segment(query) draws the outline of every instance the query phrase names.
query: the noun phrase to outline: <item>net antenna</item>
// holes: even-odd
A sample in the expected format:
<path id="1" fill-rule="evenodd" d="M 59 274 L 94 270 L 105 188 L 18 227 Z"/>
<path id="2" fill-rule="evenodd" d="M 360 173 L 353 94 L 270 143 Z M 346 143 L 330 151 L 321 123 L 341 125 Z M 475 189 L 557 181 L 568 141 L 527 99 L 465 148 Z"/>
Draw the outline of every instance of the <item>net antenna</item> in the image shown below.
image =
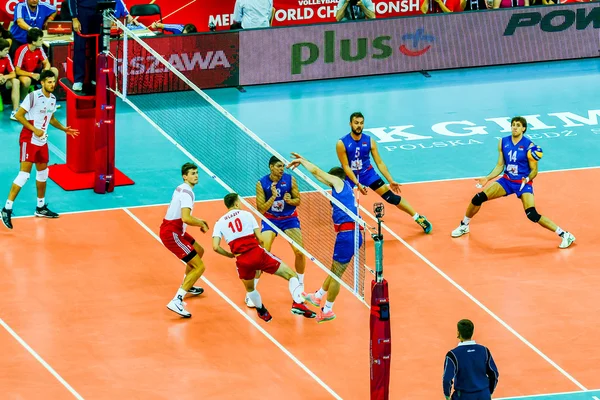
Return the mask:
<path id="1" fill-rule="evenodd" d="M 358 298 L 364 304 L 369 306 L 364 298 L 365 248 L 364 244 L 354 256 L 356 268 L 348 268 L 340 278 L 330 271 L 335 235 L 331 216 L 331 202 L 348 214 L 358 227 L 362 227 L 361 236 L 369 228 L 363 220 L 305 174 L 297 169 L 292 170 L 303 198 L 298 210 L 302 226 L 303 246 L 297 243 L 258 211 L 254 201 L 255 184 L 265 170 L 266 162 L 271 156 L 275 156 L 287 165 L 289 161 L 245 126 L 194 84 L 177 68 L 168 62 L 154 49 L 118 20 L 113 19 L 113 23 L 123 32 L 122 54 L 117 50 L 117 59 L 122 58 L 122 66 L 118 72 L 122 77 L 123 86 L 115 86 L 115 93 L 136 111 L 213 179 L 228 191 L 240 194 L 242 203 L 280 236 L 290 243 L 316 265 Z M 180 90 L 175 96 L 171 93 L 152 94 L 152 96 L 131 96 L 131 91 L 139 90 L 140 85 L 157 84 L 165 84 L 165 91 Z M 140 59 L 152 64 L 153 72 L 140 73 Z M 176 108 L 177 115 L 168 112 L 169 105 Z M 135 63 L 129 64 L 130 59 L 135 59 Z M 193 121 L 186 121 L 188 114 Z"/>

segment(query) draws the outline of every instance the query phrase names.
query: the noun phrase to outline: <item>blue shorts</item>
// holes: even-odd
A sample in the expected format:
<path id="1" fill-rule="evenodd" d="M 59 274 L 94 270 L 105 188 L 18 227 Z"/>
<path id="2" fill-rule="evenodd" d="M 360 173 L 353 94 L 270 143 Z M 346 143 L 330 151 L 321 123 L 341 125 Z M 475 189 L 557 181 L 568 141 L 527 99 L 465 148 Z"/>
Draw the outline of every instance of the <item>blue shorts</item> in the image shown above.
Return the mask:
<path id="1" fill-rule="evenodd" d="M 291 217 L 286 219 L 276 220 L 268 220 L 271 222 L 278 228 L 283 231 L 290 229 L 300 229 L 300 223 L 298 217 Z M 261 221 L 261 232 L 270 231 L 276 232 L 274 229 L 263 221 Z"/>
<path id="2" fill-rule="evenodd" d="M 379 180 L 381 180 L 381 178 L 376 171 L 372 167 L 364 171 L 360 171 L 360 173 L 355 172 L 360 184 L 364 186 L 369 187 L 374 183 Z M 352 188 L 355 187 L 354 183 L 348 178 L 346 178 Z"/>
<path id="3" fill-rule="evenodd" d="M 502 186 L 505 191 L 507 196 L 512 194 L 516 194 L 519 199 L 523 193 L 529 193 L 533 194 L 533 186 L 530 182 L 524 186 L 522 190 L 519 190 L 522 183 L 512 182 L 502 176 L 501 178 L 495 181 Z"/>
<path id="4" fill-rule="evenodd" d="M 355 231 L 351 230 L 349 231 L 343 231 L 338 233 L 336 239 L 333 255 L 333 260 L 340 263 L 344 264 L 350 262 L 350 261 L 354 255 L 354 237 Z M 359 247 L 361 247 L 363 243 L 363 237 L 362 232 L 359 236 Z"/>
<path id="5" fill-rule="evenodd" d="M 491 396 L 489 389 L 485 389 L 478 392 L 460 392 L 454 391 L 451 397 L 451 400 L 490 400 Z"/>

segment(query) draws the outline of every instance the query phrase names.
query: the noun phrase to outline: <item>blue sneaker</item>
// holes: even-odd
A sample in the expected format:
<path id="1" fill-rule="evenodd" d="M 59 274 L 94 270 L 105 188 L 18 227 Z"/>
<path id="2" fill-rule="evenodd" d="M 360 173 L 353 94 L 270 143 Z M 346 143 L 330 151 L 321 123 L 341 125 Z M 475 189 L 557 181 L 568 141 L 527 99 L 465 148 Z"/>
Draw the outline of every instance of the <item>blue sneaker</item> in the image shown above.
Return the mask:
<path id="1" fill-rule="evenodd" d="M 432 224 L 428 221 L 426 217 L 422 215 L 420 215 L 419 218 L 417 218 L 416 222 L 421 226 L 426 234 L 428 234 L 431 232 L 432 228 Z"/>

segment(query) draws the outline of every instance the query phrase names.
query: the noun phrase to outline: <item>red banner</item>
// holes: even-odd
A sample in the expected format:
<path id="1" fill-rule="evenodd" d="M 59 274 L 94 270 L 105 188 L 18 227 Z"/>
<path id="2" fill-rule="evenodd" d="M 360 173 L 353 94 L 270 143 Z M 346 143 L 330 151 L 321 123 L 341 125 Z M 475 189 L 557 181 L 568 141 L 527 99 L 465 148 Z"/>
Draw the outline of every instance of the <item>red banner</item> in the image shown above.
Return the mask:
<path id="1" fill-rule="evenodd" d="M 194 24 L 200 32 L 209 30 L 209 24 L 214 24 L 217 30 L 228 30 L 231 23 L 235 0 L 184 0 L 180 1 L 166 0 L 156 0 L 154 4 L 160 5 L 164 23 L 177 24 Z M 338 0 L 274 0 L 274 6 L 276 10 L 273 26 L 279 26 L 320 23 L 335 21 L 335 10 Z M 377 18 L 382 18 L 420 14 L 419 8 L 420 0 L 374 0 Z M 13 12 L 17 3 L 25 0 L 0 0 L 0 21 L 4 21 L 7 28 L 8 22 L 13 20 Z M 147 4 L 149 0 L 125 0 L 129 9 L 136 4 Z M 147 25 L 159 18 L 145 17 L 139 20 Z M 63 0 L 40 0 L 58 7 Z"/>

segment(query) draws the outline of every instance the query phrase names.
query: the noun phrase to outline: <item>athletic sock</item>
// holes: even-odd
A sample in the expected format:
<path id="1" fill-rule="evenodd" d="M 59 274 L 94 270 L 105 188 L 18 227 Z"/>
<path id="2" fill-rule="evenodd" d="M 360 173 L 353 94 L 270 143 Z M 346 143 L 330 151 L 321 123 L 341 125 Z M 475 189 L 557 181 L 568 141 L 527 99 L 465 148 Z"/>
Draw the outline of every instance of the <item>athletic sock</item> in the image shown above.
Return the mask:
<path id="1" fill-rule="evenodd" d="M 461 224 L 465 225 L 469 225 L 469 223 L 471 219 L 471 218 L 465 216 L 462 221 Z"/>
<path id="2" fill-rule="evenodd" d="M 555 231 L 555 232 L 558 236 L 562 237 L 565 232 L 565 231 L 560 228 L 561 227 L 556 227 L 558 228 Z"/>
<path id="3" fill-rule="evenodd" d="M 187 292 L 184 289 L 180 288 L 177 291 L 175 298 L 176 299 L 178 298 L 183 301 L 183 299 Z"/>
<path id="4" fill-rule="evenodd" d="M 13 206 L 13 201 L 7 200 L 5 206 L 6 209 L 8 210 L 12 210 Z"/>
<path id="5" fill-rule="evenodd" d="M 299 274 L 298 272 L 297 276 L 298 274 L 298 279 L 300 283 L 300 285 L 304 285 L 304 274 Z"/>
<path id="6" fill-rule="evenodd" d="M 258 291 L 255 289 L 254 291 L 250 292 L 247 293 L 248 298 L 250 299 L 255 306 L 257 308 L 262 310 L 262 308 L 263 306 L 261 297 Z"/>
<path id="7" fill-rule="evenodd" d="M 412 218 L 413 218 L 413 220 L 417 221 L 420 216 L 418 213 L 415 213 Z"/>
<path id="8" fill-rule="evenodd" d="M 332 311 L 333 306 L 334 302 L 326 301 L 326 303 L 323 309 L 323 313 L 326 313 Z"/>
<path id="9" fill-rule="evenodd" d="M 38 208 L 42 208 L 45 204 L 45 198 L 37 198 L 37 206 Z"/>
<path id="10" fill-rule="evenodd" d="M 259 280 L 260 279 L 256 278 L 254 280 L 254 284 L 255 290 L 258 284 Z"/>
<path id="11" fill-rule="evenodd" d="M 301 287 L 299 280 L 295 277 L 291 277 L 289 281 L 289 290 L 294 302 L 297 303 L 303 303 L 303 300 L 301 296 L 301 291 L 302 285 Z"/>
<path id="12" fill-rule="evenodd" d="M 318 299 L 320 299 L 328 292 L 322 288 L 320 288 L 316 293 L 315 291 L 315 297 Z"/>

